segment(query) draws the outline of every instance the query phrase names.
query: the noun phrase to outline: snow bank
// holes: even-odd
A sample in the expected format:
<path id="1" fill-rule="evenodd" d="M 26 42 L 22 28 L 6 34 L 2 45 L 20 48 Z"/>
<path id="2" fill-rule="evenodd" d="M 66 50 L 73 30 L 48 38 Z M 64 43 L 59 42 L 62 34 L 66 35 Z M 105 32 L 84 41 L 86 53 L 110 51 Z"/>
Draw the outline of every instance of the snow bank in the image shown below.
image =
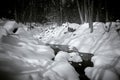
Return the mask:
<path id="1" fill-rule="evenodd" d="M 52 65 L 50 64 L 54 61 L 50 60 L 56 55 L 54 55 L 54 51 L 48 46 L 35 44 L 28 42 L 23 41 L 25 40 L 20 40 L 15 37 L 10 36 L 8 37 L 9 36 L 5 37 L 4 35 L 4 39 L 0 43 L 0 71 L 6 72 L 11 74 L 11 77 L 10 79 L 12 80 L 11 78 L 15 78 L 13 79 L 18 80 L 18 79 L 22 80 L 24 79 L 29 80 L 29 75 L 32 75 L 32 77 L 37 78 L 41 80 L 44 78 L 42 77 L 44 72 L 45 72 L 48 65 Z M 19 74 L 16 76 L 14 76 L 14 74 Z M 7 76 L 9 76 L 9 74 L 4 75 Z M 39 76 L 36 75 L 40 74 L 39 75 Z M 0 77 L 1 79 L 1 74 Z M 26 76 L 23 76 L 24 75 Z"/>
<path id="2" fill-rule="evenodd" d="M 94 23 L 94 33 L 90 33 L 90 29 L 89 28 L 88 23 L 86 23 L 82 25 L 77 24 L 73 23 L 65 23 L 60 27 L 58 27 L 53 30 L 51 29 L 46 31 L 48 37 L 44 37 L 40 40 L 43 41 L 46 43 L 51 43 L 58 44 L 69 45 L 73 47 L 76 47 L 79 51 L 89 53 L 91 52 L 92 45 L 94 47 L 95 44 L 98 40 L 100 35 L 102 36 L 104 32 L 105 32 L 103 28 L 101 28 L 105 25 L 102 23 L 96 23 L 98 22 Z M 77 30 L 73 32 L 69 32 L 68 30 L 68 27 L 76 29 Z M 98 27 L 99 27 L 101 26 L 101 27 L 99 30 Z M 96 33 L 99 32 L 101 33 Z"/>
<path id="3" fill-rule="evenodd" d="M 93 80 L 93 75 L 96 80 L 100 79 L 99 78 L 99 75 L 103 74 L 99 72 L 105 72 L 105 74 L 102 78 L 102 80 L 108 80 L 110 75 L 110 80 L 114 79 L 112 80 L 118 80 L 118 75 L 120 75 L 120 71 L 119 68 L 120 64 L 118 56 L 120 55 L 120 45 L 119 47 L 120 42 L 119 31 L 120 27 L 120 23 L 118 22 L 110 22 L 104 23 L 98 22 L 94 22 L 93 25 L 93 33 L 90 33 L 90 29 L 88 23 L 82 24 L 82 25 L 71 23 L 65 23 L 60 27 L 54 28 L 56 29 L 51 29 L 51 31 L 46 33 L 49 34 L 50 34 L 49 37 L 50 38 L 44 37 L 39 40 L 44 41 L 44 39 L 46 39 L 45 43 L 60 44 L 65 45 L 69 45 L 70 48 L 74 47 L 80 52 L 91 53 L 95 55 L 92 59 L 91 61 L 94 63 L 94 67 L 91 68 L 87 70 L 87 67 L 85 71 L 87 76 L 92 80 Z M 112 70 L 112 71 L 107 68 L 112 65 L 115 70 Z M 75 31 L 71 32 L 67 29 L 69 28 L 76 29 Z M 70 60 L 77 61 L 76 58 L 73 57 L 72 59 L 69 58 Z M 116 62 L 117 64 L 114 66 L 113 66 Z M 73 55 L 72 53 L 71 57 Z M 112 75 L 113 78 L 111 78 Z M 58 35 L 55 35 L 56 34 Z M 69 55 L 70 57 L 70 54 Z M 80 58 L 79 59 L 80 61 Z"/>
<path id="4" fill-rule="evenodd" d="M 46 80 L 50 79 L 51 80 L 79 80 L 79 76 L 77 72 L 75 70 L 68 62 L 69 59 L 65 60 L 67 56 L 68 58 L 69 56 L 69 54 L 61 51 L 61 53 L 60 51 L 56 57 L 55 56 L 55 55 L 53 49 L 52 49 L 48 46 L 45 45 L 41 42 L 36 39 L 35 39 L 34 35 L 38 34 L 39 31 L 33 30 L 27 31 L 26 27 L 25 29 L 23 24 L 22 27 L 18 28 L 17 32 L 14 34 L 18 34 L 17 35 L 2 35 L 0 39 L 0 62 L 1 62 L 0 66 L 0 70 L 8 72 L 11 74 L 15 73 L 19 73 L 18 74 L 17 76 L 10 76 L 17 80 L 19 79 L 21 80 L 25 79 L 27 80 L 31 79 L 28 77 L 30 77 L 33 79 Z M 15 27 L 17 26 L 13 25 L 17 23 L 11 21 L 9 22 L 7 22 L 4 27 L 5 27 L 4 31 L 10 31 L 10 33 L 8 34 L 12 34 L 13 28 L 17 28 Z M 52 61 L 52 57 L 53 58 L 55 57 L 55 60 L 56 61 Z M 60 30 L 62 31 L 64 28 Z M 11 77 L 10 79 L 12 80 Z M 47 34 L 46 32 L 45 34 Z M 59 34 L 58 36 L 60 36 Z M 61 36 L 62 38 L 62 35 Z"/>
<path id="5" fill-rule="evenodd" d="M 44 38 L 43 36 L 40 40 L 46 43 L 52 44 L 56 44 L 69 45 L 72 47 L 75 47 L 79 50 L 77 51 L 88 53 L 94 53 L 98 50 L 100 46 L 104 46 L 101 44 L 105 44 L 102 42 L 106 42 L 106 40 L 108 40 L 109 35 L 112 38 L 113 35 L 115 39 L 116 36 L 118 39 L 118 33 L 116 31 L 116 27 L 117 23 L 113 22 L 110 24 L 111 23 L 106 23 L 106 24 L 98 22 L 94 22 L 93 27 L 94 25 L 93 30 L 94 30 L 93 33 L 90 33 L 90 31 L 88 23 L 86 23 L 82 25 L 77 24 L 73 23 L 64 23 L 61 27 L 57 27 L 53 29 L 49 29 L 46 31 L 44 32 L 46 33 L 42 33 L 40 34 L 44 34 Z M 73 32 L 69 32 L 68 29 L 68 27 L 72 28 L 77 29 L 77 30 Z M 110 28 L 110 32 L 108 32 L 109 28 Z M 109 25 L 112 26 L 112 27 L 109 27 Z M 115 42 L 115 40 L 112 41 Z M 110 39 L 109 41 L 111 41 Z"/>
<path id="6" fill-rule="evenodd" d="M 45 56 L 47 58 L 51 59 L 55 57 L 53 49 L 52 50 L 49 46 L 41 45 L 31 44 L 19 43 L 19 45 L 23 46 L 21 47 L 32 51 L 38 55 Z"/>
<path id="7" fill-rule="evenodd" d="M 86 74 L 88 77 L 89 78 L 91 79 L 89 80 L 119 80 L 118 74 L 115 73 L 113 69 L 106 69 L 99 67 L 89 67 L 85 69 Z"/>
<path id="8" fill-rule="evenodd" d="M 16 67 L 21 67 L 19 70 L 15 69 L 16 70 L 24 73 L 32 71 L 36 71 L 40 72 L 41 70 L 40 76 L 43 76 L 39 79 L 44 80 L 49 80 L 47 79 L 54 80 L 79 80 L 79 76 L 75 70 L 68 62 L 69 61 L 78 62 L 82 62 L 82 60 L 78 53 L 72 52 L 74 53 L 68 53 L 63 51 L 57 52 L 59 53 L 55 56 L 53 50 L 49 46 L 45 46 L 44 44 L 45 43 L 53 44 L 68 45 L 70 49 L 74 49 L 80 52 L 91 53 L 95 55 L 92 59 L 91 61 L 94 63 L 94 67 L 89 67 L 85 69 L 85 74 L 92 80 L 100 80 L 98 79 L 105 80 L 119 80 L 118 74 L 119 76 L 120 74 L 120 60 L 118 56 L 120 55 L 120 48 L 119 43 L 120 45 L 120 39 L 118 31 L 120 25 L 117 23 L 113 22 L 104 24 L 105 23 L 94 22 L 93 27 L 94 25 L 93 32 L 94 33 L 90 33 L 90 31 L 88 23 L 83 24 L 81 25 L 74 23 L 65 23 L 61 26 L 53 27 L 46 27 L 45 29 L 41 30 L 41 28 L 38 28 L 30 30 L 29 31 L 25 28 L 18 28 L 17 32 L 18 36 L 12 35 L 7 36 L 3 36 L 3 35 L 12 34 L 14 29 L 18 26 L 15 21 L 9 21 L 5 23 L 5 25 L 0 28 L 0 56 L 0 60 L 3 64 L 1 69 L 1 66 L 0 69 L 6 70 L 6 61 L 10 62 L 10 64 L 7 65 L 10 66 L 9 70 L 11 71 L 10 68 L 12 68 L 12 69 Z M 55 58 L 55 61 L 50 60 L 53 58 Z M 11 61 L 12 62 L 16 63 L 12 65 L 11 65 Z M 11 67 L 16 65 L 15 67 Z M 104 76 L 100 75 L 104 74 Z M 43 43 L 41 41 L 45 42 Z M 21 25 L 24 26 L 26 25 Z"/>
<path id="9" fill-rule="evenodd" d="M 93 56 L 91 61 L 94 63 L 94 66 L 98 66 L 101 67 L 99 66 L 104 67 L 108 66 L 113 65 L 114 62 L 117 56 L 115 57 L 111 56 L 113 57 L 105 56 L 101 56 L 97 55 L 99 56 Z"/>

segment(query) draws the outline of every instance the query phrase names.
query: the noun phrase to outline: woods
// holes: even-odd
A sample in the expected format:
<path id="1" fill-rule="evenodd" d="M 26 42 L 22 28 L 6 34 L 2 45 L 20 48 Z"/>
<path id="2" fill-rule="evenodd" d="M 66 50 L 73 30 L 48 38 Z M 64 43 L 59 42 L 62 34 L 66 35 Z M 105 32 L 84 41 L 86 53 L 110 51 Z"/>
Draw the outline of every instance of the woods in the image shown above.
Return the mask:
<path id="1" fill-rule="evenodd" d="M 109 9 L 112 7 L 110 7 L 111 5 L 110 1 L 106 0 L 13 0 L 13 5 L 11 1 L 9 5 L 9 6 L 13 6 L 9 8 L 11 9 L 5 11 L 6 13 L 7 14 L 12 16 L 8 17 L 14 19 L 18 22 L 24 22 L 22 23 L 29 22 L 38 22 L 42 23 L 51 22 L 55 22 L 59 24 L 61 24 L 65 22 L 80 23 L 78 24 L 89 22 L 89 25 L 91 29 L 91 33 L 92 31 L 92 23 L 96 21 L 98 22 L 102 22 L 111 21 L 117 19 L 116 17 L 113 17 L 113 13 L 111 13 L 115 11 Z"/>

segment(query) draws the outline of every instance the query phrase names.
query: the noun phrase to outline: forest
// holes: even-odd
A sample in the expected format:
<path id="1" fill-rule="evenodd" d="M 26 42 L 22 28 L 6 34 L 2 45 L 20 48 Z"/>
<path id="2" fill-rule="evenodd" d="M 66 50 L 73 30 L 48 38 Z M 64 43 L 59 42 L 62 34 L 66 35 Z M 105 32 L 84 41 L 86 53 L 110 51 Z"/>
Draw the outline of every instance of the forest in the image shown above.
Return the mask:
<path id="1" fill-rule="evenodd" d="M 13 1 L 8 1 L 9 4 L 6 3 L 6 1 L 2 1 L 2 3 L 0 4 L 6 4 L 5 8 L 4 5 L 2 6 L 0 6 L 1 10 L 1 15 L 0 17 L 3 17 L 13 19 L 17 21 L 18 22 L 24 22 L 22 23 L 31 22 L 37 22 L 41 23 L 52 22 L 58 23 L 60 25 L 65 22 L 73 22 L 81 24 L 82 23 L 89 22 L 89 24 L 91 28 L 91 33 L 92 31 L 92 23 L 96 21 L 99 22 L 115 21 L 115 20 L 119 19 L 119 12 L 118 1 L 114 1 L 104 0 L 11 0 Z"/>

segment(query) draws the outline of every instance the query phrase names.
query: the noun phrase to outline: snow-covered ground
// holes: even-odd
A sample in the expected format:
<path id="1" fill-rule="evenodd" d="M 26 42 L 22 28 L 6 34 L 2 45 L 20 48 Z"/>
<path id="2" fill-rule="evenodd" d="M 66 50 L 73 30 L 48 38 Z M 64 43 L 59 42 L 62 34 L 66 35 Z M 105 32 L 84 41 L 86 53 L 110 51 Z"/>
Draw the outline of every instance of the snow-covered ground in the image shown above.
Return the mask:
<path id="1" fill-rule="evenodd" d="M 119 78 L 120 72 L 119 68 L 120 64 L 119 65 L 120 60 L 119 55 L 120 57 L 120 38 L 119 34 L 120 24 L 119 22 L 110 22 L 104 23 L 98 22 L 94 22 L 93 26 L 94 26 L 93 30 L 94 29 L 93 33 L 90 33 L 90 29 L 89 28 L 88 23 L 81 25 L 74 23 L 64 23 L 61 27 L 57 27 L 53 29 L 49 29 L 44 33 L 40 33 L 44 35 L 41 39 L 44 43 L 55 44 L 65 45 L 69 45 L 70 48 L 74 48 L 73 47 L 77 48 L 79 52 L 91 53 L 95 55 L 92 59 L 91 61 L 94 63 L 94 67 L 88 68 L 85 69 L 86 75 L 92 80 L 100 80 L 98 79 L 102 77 L 102 80 L 118 80 Z M 73 32 L 69 31 L 69 28 L 72 28 L 74 30 Z M 101 76 L 104 72 L 105 76 Z M 99 69 L 103 71 L 100 73 Z M 96 71 L 94 73 L 94 69 L 98 71 Z M 111 73 L 111 69 L 112 67 L 112 71 Z M 105 69 L 105 73 L 104 71 Z M 112 77 L 114 78 L 111 78 Z"/>
<path id="2" fill-rule="evenodd" d="M 120 23 L 112 22 L 103 23 L 101 22 L 94 22 L 93 27 L 94 25 L 93 32 L 94 33 L 90 33 L 90 31 L 88 23 L 85 23 L 81 25 L 74 23 L 65 22 L 62 26 L 53 25 L 53 24 L 47 27 L 43 28 L 42 24 L 30 30 L 28 25 L 24 25 L 20 23 L 19 24 L 14 21 L 0 21 L 0 71 L 5 71 L 6 73 L 15 74 L 19 74 L 15 76 L 11 76 L 17 80 L 30 80 L 32 77 L 32 80 L 80 80 L 79 78 L 80 74 L 78 74 L 74 68 L 70 63 L 71 61 L 74 62 L 78 63 L 83 61 L 81 57 L 78 52 L 89 53 L 93 54 L 94 55 L 91 60 L 94 64 L 93 68 L 88 66 L 84 71 L 85 71 L 85 75 L 91 80 L 119 80 L 120 70 L 120 45 L 119 47 L 120 42 L 120 38 L 119 33 Z M 66 45 L 68 45 L 69 50 L 73 50 L 76 52 L 72 52 L 60 51 L 55 55 L 55 51 L 48 45 L 45 44 Z"/>

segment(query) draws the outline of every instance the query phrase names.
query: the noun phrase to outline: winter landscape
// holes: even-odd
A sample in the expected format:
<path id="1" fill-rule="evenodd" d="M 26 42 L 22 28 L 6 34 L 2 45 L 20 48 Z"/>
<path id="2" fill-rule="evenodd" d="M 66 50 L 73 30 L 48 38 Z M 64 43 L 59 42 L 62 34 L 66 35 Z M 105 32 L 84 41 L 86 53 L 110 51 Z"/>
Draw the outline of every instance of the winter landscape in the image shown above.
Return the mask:
<path id="1" fill-rule="evenodd" d="M 1 19 L 0 20 L 0 80 L 120 80 L 120 25 L 120 20 L 118 19 L 112 20 L 108 20 L 108 13 L 105 19 L 105 21 L 96 20 L 92 20 L 92 17 L 88 15 L 92 15 L 92 9 L 87 12 L 91 12 L 89 13 L 86 17 L 91 19 L 85 19 L 85 16 L 81 13 L 80 12 L 80 4 L 79 6 L 80 1 L 76 0 L 77 2 L 77 8 L 79 15 L 81 23 L 73 22 L 75 21 L 64 20 L 65 16 L 62 20 L 61 24 L 61 19 L 55 22 L 56 19 L 42 23 L 43 22 L 29 21 L 24 21 L 22 22 L 20 18 L 15 19 L 3 18 L 3 14 Z M 60 3 L 63 5 L 60 9 L 65 7 L 62 7 L 67 4 L 67 0 L 61 0 L 64 1 Z M 84 3 L 84 8 L 89 10 Z M 75 0 L 69 0 L 73 2 L 74 4 Z M 16 13 L 18 15 L 14 17 L 18 17 L 19 15 L 20 14 Z M 29 18 L 31 19 L 36 16 L 33 16 Z M 53 2 L 54 4 L 55 0 L 52 0 Z M 84 14 L 87 11 L 83 11 Z M 82 2 L 84 0 L 81 0 L 81 4 Z M 61 14 L 63 18 L 63 14 L 61 13 Z M 100 18 L 96 17 L 98 18 L 96 19 L 102 19 Z M 31 12 L 30 13 L 33 15 Z M 82 14 L 83 16 L 81 17 Z M 59 22 L 60 24 L 57 23 Z"/>

